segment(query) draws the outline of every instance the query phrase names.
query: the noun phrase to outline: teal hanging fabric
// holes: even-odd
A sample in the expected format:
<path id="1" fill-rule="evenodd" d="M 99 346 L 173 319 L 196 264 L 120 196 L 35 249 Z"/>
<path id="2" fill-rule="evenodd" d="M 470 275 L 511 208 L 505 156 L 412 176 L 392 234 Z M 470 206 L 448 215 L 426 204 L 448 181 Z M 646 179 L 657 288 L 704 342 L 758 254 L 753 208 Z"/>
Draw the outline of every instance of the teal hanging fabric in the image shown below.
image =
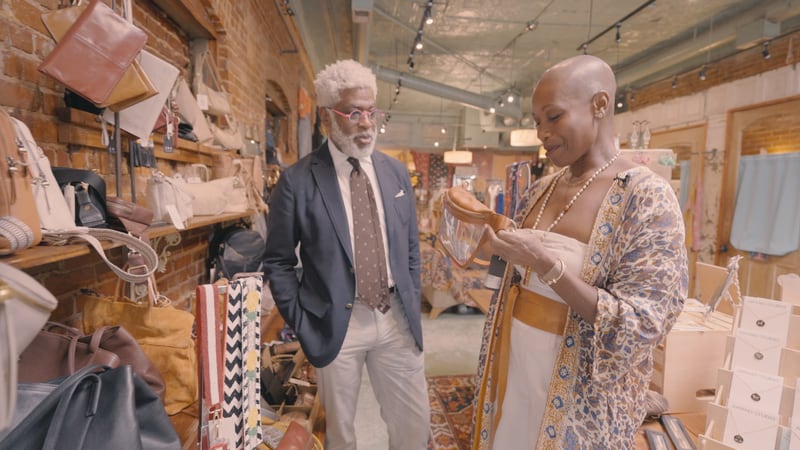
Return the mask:
<path id="1" fill-rule="evenodd" d="M 787 254 L 800 249 L 800 152 L 791 153 L 743 156 L 740 161 L 737 193 L 731 233 L 731 245 L 740 250 L 778 256 Z"/>

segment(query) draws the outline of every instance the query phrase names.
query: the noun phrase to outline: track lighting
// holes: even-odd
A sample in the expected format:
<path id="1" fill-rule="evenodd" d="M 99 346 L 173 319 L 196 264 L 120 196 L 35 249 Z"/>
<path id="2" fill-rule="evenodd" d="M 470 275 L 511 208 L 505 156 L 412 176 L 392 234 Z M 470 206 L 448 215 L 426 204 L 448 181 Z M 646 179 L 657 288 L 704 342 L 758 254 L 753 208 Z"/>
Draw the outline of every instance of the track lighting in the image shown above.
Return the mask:
<path id="1" fill-rule="evenodd" d="M 447 130 L 446 132 L 446 128 L 442 127 L 440 131 L 441 131 L 442 134 L 446 134 Z"/>
<path id="2" fill-rule="evenodd" d="M 621 41 L 621 33 L 620 31 L 621 27 L 621 23 L 617 23 L 616 26 L 616 30 L 615 41 L 616 43 L 620 43 Z"/>
<path id="3" fill-rule="evenodd" d="M 762 53 L 762 57 L 766 60 L 771 58 L 771 54 L 769 48 L 769 46 L 770 42 L 768 42 L 770 41 L 764 42 L 763 47 Z"/>
<path id="4" fill-rule="evenodd" d="M 707 66 L 703 65 L 699 73 L 699 78 L 701 81 L 705 81 L 706 79 L 706 67 Z"/>
<path id="5" fill-rule="evenodd" d="M 510 94 L 509 94 L 506 100 L 509 102 L 507 103 L 513 103 L 515 99 L 514 94 L 512 93 Z"/>
<path id="6" fill-rule="evenodd" d="M 420 50 L 423 48 L 423 44 L 422 42 L 418 40 L 415 45 L 415 49 Z"/>
<path id="7" fill-rule="evenodd" d="M 538 22 L 534 20 L 531 20 L 526 23 L 525 31 L 532 31 L 538 27 Z"/>
<path id="8" fill-rule="evenodd" d="M 489 112 L 492 114 L 494 114 L 496 111 L 495 106 L 494 108 L 493 106 L 489 108 Z"/>
<path id="9" fill-rule="evenodd" d="M 671 85 L 672 89 L 676 89 L 678 84 L 677 74 L 673 78 L 672 83 Z"/>

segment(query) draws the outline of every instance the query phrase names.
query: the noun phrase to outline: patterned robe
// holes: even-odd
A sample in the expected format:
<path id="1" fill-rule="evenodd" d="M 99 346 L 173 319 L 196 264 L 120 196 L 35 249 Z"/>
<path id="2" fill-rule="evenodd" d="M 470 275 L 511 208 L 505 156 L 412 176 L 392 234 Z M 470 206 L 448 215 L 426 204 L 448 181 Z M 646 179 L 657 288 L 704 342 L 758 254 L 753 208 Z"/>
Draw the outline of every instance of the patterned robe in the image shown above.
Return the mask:
<path id="1" fill-rule="evenodd" d="M 653 366 L 652 352 L 674 324 L 687 296 L 688 274 L 684 226 L 678 202 L 670 184 L 647 168 L 637 167 L 618 174 L 618 179 L 607 192 L 594 224 L 580 276 L 588 283 L 599 288 L 597 315 L 594 323 L 585 322 L 577 313 L 570 312 L 554 370 L 536 449 L 632 449 L 635 434 L 645 416 L 645 401 Z M 492 434 L 497 424 L 494 415 L 498 406 L 498 384 L 505 383 L 506 368 L 498 368 L 495 350 L 509 342 L 501 342 L 503 328 L 512 325 L 502 321 L 508 287 L 516 277 L 510 264 L 501 289 L 490 309 L 480 354 L 473 434 L 473 449 L 491 449 Z M 524 197 L 516 221 L 520 224 L 553 179 L 552 175 L 535 182 Z"/>

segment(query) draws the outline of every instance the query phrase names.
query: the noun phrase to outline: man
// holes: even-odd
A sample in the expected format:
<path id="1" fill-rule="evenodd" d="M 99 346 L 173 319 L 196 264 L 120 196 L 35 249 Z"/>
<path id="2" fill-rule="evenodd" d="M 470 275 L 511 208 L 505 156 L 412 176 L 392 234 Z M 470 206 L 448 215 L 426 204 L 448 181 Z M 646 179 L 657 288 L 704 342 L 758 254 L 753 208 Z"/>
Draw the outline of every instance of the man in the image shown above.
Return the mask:
<path id="1" fill-rule="evenodd" d="M 387 426 L 390 449 L 425 449 L 429 432 L 429 407 L 422 349 L 419 245 L 414 197 L 408 173 L 403 163 L 374 150 L 380 111 L 375 108 L 377 89 L 375 76 L 369 69 L 352 60 L 342 60 L 326 67 L 318 74 L 315 83 L 321 123 L 330 136 L 324 144 L 283 172 L 271 196 L 265 269 L 276 304 L 285 321 L 293 328 L 309 361 L 318 369 L 318 384 L 326 419 L 326 450 L 356 449 L 354 420 L 364 364 Z M 303 276 L 298 280 L 295 271 L 298 244 Z"/>

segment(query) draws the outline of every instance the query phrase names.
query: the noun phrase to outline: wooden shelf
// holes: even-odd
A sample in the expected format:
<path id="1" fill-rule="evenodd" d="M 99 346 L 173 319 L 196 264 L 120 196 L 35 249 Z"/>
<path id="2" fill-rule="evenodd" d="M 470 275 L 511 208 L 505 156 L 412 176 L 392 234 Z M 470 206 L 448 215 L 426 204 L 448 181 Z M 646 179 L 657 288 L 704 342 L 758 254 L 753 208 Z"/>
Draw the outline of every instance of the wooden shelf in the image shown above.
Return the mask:
<path id="1" fill-rule="evenodd" d="M 0 261 L 20 269 L 26 269 L 61 261 L 89 254 L 95 251 L 87 244 L 72 244 L 68 245 L 41 245 L 23 250 L 7 256 L 0 257 Z M 200 216 L 190 219 L 184 230 L 177 230 L 173 225 L 164 225 L 149 228 L 148 237 L 153 238 L 167 235 L 177 232 L 181 232 L 251 216 L 254 212 L 248 211 L 241 213 L 233 213 L 214 216 Z M 102 241 L 105 251 L 116 247 L 121 244 L 113 244 L 107 241 Z"/>
<path id="2" fill-rule="evenodd" d="M 86 112 L 72 108 L 66 108 L 58 115 L 64 123 L 58 126 L 58 142 L 72 146 L 106 150 L 106 146 L 102 144 L 101 133 L 101 125 L 96 116 Z M 163 147 L 163 134 L 153 133 L 154 154 L 156 158 L 184 163 L 199 163 L 209 166 L 213 165 L 213 154 L 216 148 L 183 139 L 177 138 L 172 152 L 164 152 Z M 136 138 L 122 131 L 124 137 L 121 143 L 121 148 L 124 154 L 128 152 L 127 142 Z"/>

